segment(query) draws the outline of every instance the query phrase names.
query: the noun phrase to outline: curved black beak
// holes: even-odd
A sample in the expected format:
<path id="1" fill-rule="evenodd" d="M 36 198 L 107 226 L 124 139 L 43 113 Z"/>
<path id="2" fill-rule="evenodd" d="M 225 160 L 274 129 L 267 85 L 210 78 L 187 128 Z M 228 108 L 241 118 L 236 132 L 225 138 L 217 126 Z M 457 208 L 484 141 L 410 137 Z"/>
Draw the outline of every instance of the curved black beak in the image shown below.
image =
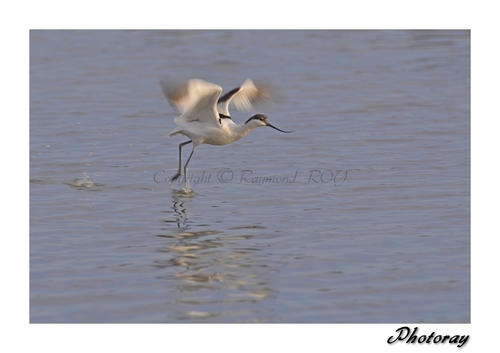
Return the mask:
<path id="1" fill-rule="evenodd" d="M 277 128 L 274 126 L 268 123 L 267 122 L 267 126 L 268 126 L 274 129 L 284 133 L 290 133 L 294 131 L 284 131 L 278 128 Z"/>

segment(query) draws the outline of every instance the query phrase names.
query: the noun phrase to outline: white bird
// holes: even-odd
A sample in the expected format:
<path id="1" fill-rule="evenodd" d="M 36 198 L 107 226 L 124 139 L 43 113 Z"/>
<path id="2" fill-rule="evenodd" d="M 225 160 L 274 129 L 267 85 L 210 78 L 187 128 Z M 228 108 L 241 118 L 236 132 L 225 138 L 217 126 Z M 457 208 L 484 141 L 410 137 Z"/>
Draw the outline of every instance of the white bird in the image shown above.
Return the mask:
<path id="1" fill-rule="evenodd" d="M 178 109 L 181 115 L 174 120 L 178 127 L 171 132 L 170 137 L 181 133 L 191 140 L 179 144 L 179 164 L 178 173 L 171 178 L 172 183 L 182 175 L 182 147 L 193 142 L 192 151 L 184 167 L 184 184 L 186 184 L 188 165 L 196 148 L 202 144 L 219 145 L 224 145 L 232 143 L 244 137 L 257 127 L 268 126 L 284 133 L 288 133 L 292 131 L 283 131 L 270 124 L 266 115 L 260 114 L 253 115 L 243 125 L 238 125 L 233 122 L 229 113 L 229 104 L 232 103 L 238 110 L 251 110 L 253 102 L 272 98 L 269 90 L 262 86 L 257 86 L 248 78 L 242 85 L 228 92 L 221 97 L 222 87 L 199 79 L 190 79 L 186 83 L 178 85 L 171 85 L 165 81 L 160 81 L 160 85 L 165 96 L 173 107 Z"/>

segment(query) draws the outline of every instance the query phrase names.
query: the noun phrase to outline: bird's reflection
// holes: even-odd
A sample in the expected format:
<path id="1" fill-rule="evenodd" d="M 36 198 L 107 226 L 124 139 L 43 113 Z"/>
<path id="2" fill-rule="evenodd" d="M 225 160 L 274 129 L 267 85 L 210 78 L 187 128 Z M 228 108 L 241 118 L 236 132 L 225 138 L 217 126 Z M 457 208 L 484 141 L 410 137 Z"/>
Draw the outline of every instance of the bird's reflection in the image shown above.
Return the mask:
<path id="1" fill-rule="evenodd" d="M 174 193 L 172 197 L 172 208 L 164 213 L 170 215 L 165 222 L 166 226 L 159 237 L 165 240 L 161 246 L 156 249 L 161 255 L 154 261 L 154 266 L 162 271 L 156 278 L 168 282 L 170 290 L 174 289 L 175 295 L 169 294 L 170 298 L 174 297 L 176 307 L 185 305 L 187 307 L 179 313 L 179 320 L 187 320 L 205 317 L 204 313 L 211 318 L 223 313 L 214 313 L 213 306 L 218 306 L 220 311 L 220 304 L 230 302 L 237 303 L 250 302 L 255 303 L 273 295 L 273 290 L 270 286 L 267 274 L 276 270 L 276 266 L 268 262 L 267 257 L 258 246 L 252 244 L 253 233 L 263 232 L 264 227 L 253 226 L 229 228 L 223 232 L 215 229 L 207 229 L 207 226 L 196 225 L 189 217 L 188 208 L 193 196 Z M 196 310 L 192 310 L 192 305 L 196 306 Z"/>
<path id="2" fill-rule="evenodd" d="M 172 197 L 172 204 L 173 204 L 172 208 L 174 213 L 175 221 L 177 223 L 177 227 L 180 228 L 187 227 L 186 220 L 187 222 L 187 209 L 184 203 L 191 198 L 190 194 L 184 194 L 174 190 Z"/>

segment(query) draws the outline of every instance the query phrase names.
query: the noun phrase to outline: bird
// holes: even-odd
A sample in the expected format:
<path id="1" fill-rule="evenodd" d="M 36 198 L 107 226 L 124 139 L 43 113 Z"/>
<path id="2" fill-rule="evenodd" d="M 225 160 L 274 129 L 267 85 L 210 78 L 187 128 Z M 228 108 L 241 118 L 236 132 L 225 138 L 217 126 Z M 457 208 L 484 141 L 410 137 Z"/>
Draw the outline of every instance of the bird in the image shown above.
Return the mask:
<path id="1" fill-rule="evenodd" d="M 240 86 L 229 91 L 221 96 L 222 88 L 218 85 L 197 78 L 193 78 L 181 83 L 174 84 L 164 79 L 160 80 L 160 86 L 164 95 L 170 104 L 182 114 L 173 120 L 178 126 L 170 132 L 170 136 L 183 135 L 190 139 L 179 144 L 179 161 L 178 172 L 170 179 L 171 183 L 175 181 L 184 174 L 184 185 L 186 190 L 188 165 L 195 151 L 201 144 L 218 145 L 227 145 L 247 136 L 250 132 L 259 127 L 267 126 L 283 133 L 289 133 L 293 131 L 284 131 L 270 124 L 266 115 L 262 114 L 256 114 L 252 116 L 243 124 L 235 124 L 230 116 L 229 109 L 230 103 L 240 110 L 251 111 L 254 102 L 272 99 L 272 95 L 267 87 L 254 84 L 252 80 L 248 79 Z M 192 150 L 182 171 L 182 147 L 192 143 Z"/>

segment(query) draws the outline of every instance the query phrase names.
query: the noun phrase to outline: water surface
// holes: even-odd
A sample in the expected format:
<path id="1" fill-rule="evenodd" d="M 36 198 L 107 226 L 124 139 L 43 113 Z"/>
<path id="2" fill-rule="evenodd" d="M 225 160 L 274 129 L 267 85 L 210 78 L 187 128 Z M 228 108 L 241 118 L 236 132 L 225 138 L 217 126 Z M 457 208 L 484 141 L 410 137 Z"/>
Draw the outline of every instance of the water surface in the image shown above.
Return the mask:
<path id="1" fill-rule="evenodd" d="M 470 322 L 470 32 L 464 31 L 30 31 L 30 322 L 326 322 L 331 323 Z M 169 137 L 176 114 L 162 95 L 157 78 L 166 75 L 174 77 L 199 77 L 218 84 L 228 90 L 241 84 L 248 77 L 273 83 L 281 98 L 272 105 L 258 107 L 256 112 L 267 114 L 272 124 L 293 134 L 284 134 L 262 127 L 231 146 L 199 146 L 190 164 L 189 177 L 194 193 L 186 196 L 167 183 L 177 167 L 179 136 Z M 242 124 L 252 113 L 233 112 L 233 120 Z"/>

